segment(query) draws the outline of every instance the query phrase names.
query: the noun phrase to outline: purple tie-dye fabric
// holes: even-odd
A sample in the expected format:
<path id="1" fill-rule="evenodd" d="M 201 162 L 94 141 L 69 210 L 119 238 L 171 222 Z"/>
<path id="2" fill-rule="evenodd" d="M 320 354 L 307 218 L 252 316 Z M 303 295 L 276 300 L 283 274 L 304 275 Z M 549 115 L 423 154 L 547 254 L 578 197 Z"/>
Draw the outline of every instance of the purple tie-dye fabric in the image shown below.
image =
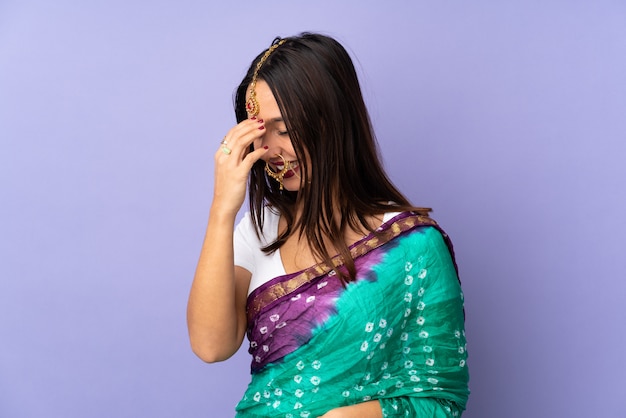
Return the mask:
<path id="1" fill-rule="evenodd" d="M 248 337 L 250 341 L 249 351 L 253 358 L 251 368 L 253 373 L 261 369 L 266 365 L 275 361 L 294 351 L 310 339 L 315 328 L 325 322 L 335 313 L 335 302 L 345 289 L 335 271 L 331 269 L 329 273 L 316 277 L 302 286 L 289 297 L 289 301 L 285 303 L 287 297 L 281 298 L 266 306 L 255 316 L 254 321 L 248 328 Z M 357 276 L 357 280 L 374 280 L 373 272 L 369 267 L 378 263 L 383 253 L 379 251 L 373 251 L 356 259 L 354 264 L 358 271 L 366 275 Z M 295 273 L 290 275 L 279 276 L 255 290 L 249 297 L 252 298 L 279 282 L 287 280 L 301 273 Z"/>

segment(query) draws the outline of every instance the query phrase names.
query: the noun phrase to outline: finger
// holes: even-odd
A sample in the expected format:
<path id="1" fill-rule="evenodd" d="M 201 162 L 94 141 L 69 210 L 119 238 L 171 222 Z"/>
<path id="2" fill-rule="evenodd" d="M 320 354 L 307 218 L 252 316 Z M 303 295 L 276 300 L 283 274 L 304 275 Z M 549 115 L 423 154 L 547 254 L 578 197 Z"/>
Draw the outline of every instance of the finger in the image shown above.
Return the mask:
<path id="1" fill-rule="evenodd" d="M 239 161 L 246 155 L 241 151 L 249 141 L 254 141 L 255 137 L 254 135 L 250 138 L 244 138 L 250 135 L 253 131 L 249 124 L 245 124 L 248 126 L 242 126 L 240 124 L 230 130 L 220 143 L 220 145 L 216 151 L 215 156 L 216 161 L 218 161 L 222 158 L 239 155 Z"/>
<path id="2" fill-rule="evenodd" d="M 256 147 L 253 145 L 262 138 L 263 133 L 259 133 L 256 129 L 255 131 L 248 132 L 236 140 L 233 146 L 233 154 L 238 155 L 239 157 L 239 161 L 243 160 L 250 152 L 254 152 Z"/>
<path id="3" fill-rule="evenodd" d="M 230 156 L 232 153 L 232 149 L 231 149 L 225 144 L 221 144 L 217 150 L 214 155 L 214 159 L 217 163 L 218 162 L 223 159 Z"/>
<path id="4" fill-rule="evenodd" d="M 235 141 L 239 138 L 250 132 L 257 130 L 262 131 L 264 130 L 264 122 L 262 119 L 246 119 L 239 123 L 229 130 L 224 139 L 229 143 Z M 259 129 L 262 125 L 263 129 Z"/>
<path id="5" fill-rule="evenodd" d="M 250 118 L 243 121 L 231 128 L 222 141 L 220 146 L 214 157 L 217 164 L 225 164 L 232 169 L 236 168 L 239 164 L 246 156 L 250 151 L 252 143 L 263 135 L 265 131 L 264 121 Z"/>
<path id="6" fill-rule="evenodd" d="M 252 167 L 264 154 L 268 152 L 268 148 L 269 147 L 265 146 L 250 152 L 246 155 L 241 164 L 245 167 L 248 171 L 252 169 Z"/>

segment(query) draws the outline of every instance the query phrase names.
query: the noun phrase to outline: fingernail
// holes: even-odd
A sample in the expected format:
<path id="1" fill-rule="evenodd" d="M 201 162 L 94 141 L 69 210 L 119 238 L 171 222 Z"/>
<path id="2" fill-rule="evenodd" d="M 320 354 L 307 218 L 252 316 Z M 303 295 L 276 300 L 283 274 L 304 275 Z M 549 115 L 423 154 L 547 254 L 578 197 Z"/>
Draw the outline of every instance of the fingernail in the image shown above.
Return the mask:
<path id="1" fill-rule="evenodd" d="M 253 116 L 249 119 L 253 120 L 256 120 L 256 116 Z"/>
<path id="2" fill-rule="evenodd" d="M 266 150 L 270 148 L 267 146 L 262 147 Z"/>
<path id="3" fill-rule="evenodd" d="M 263 130 L 266 128 L 263 126 L 264 125 L 258 127 L 259 130 Z"/>
<path id="4" fill-rule="evenodd" d="M 265 121 L 262 119 L 258 119 L 258 123 L 262 123 Z"/>

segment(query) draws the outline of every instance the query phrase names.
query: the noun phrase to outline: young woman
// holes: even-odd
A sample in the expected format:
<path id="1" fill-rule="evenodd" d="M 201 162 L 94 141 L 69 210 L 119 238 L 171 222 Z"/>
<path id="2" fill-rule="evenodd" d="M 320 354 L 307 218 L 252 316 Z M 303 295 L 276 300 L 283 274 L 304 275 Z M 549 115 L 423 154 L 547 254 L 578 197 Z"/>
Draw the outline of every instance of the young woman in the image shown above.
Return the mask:
<path id="1" fill-rule="evenodd" d="M 294 37 L 278 39 L 255 59 L 236 93 L 235 110 L 238 123 L 225 136 L 215 155 L 215 187 L 207 229 L 188 304 L 188 325 L 192 350 L 206 362 L 222 361 L 235 354 L 247 333 L 252 361 L 252 381 L 236 409 L 239 417 L 454 417 L 462 414 L 469 393 L 462 293 L 449 239 L 428 215 L 428 209 L 413 207 L 388 179 L 379 160 L 375 140 L 352 61 L 343 47 L 331 37 L 309 33 Z M 250 210 L 235 228 L 235 219 L 248 190 Z"/>

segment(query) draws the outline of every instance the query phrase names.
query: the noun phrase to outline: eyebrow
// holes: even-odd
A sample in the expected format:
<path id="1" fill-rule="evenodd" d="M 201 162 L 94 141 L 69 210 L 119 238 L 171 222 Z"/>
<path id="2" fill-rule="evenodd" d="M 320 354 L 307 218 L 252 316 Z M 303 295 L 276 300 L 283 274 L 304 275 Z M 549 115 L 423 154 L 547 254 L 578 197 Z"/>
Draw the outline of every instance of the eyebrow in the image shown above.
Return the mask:
<path id="1" fill-rule="evenodd" d="M 281 117 L 277 117 L 272 119 L 271 118 L 270 122 L 275 122 L 273 123 L 280 122 L 284 122 L 283 118 Z"/>

